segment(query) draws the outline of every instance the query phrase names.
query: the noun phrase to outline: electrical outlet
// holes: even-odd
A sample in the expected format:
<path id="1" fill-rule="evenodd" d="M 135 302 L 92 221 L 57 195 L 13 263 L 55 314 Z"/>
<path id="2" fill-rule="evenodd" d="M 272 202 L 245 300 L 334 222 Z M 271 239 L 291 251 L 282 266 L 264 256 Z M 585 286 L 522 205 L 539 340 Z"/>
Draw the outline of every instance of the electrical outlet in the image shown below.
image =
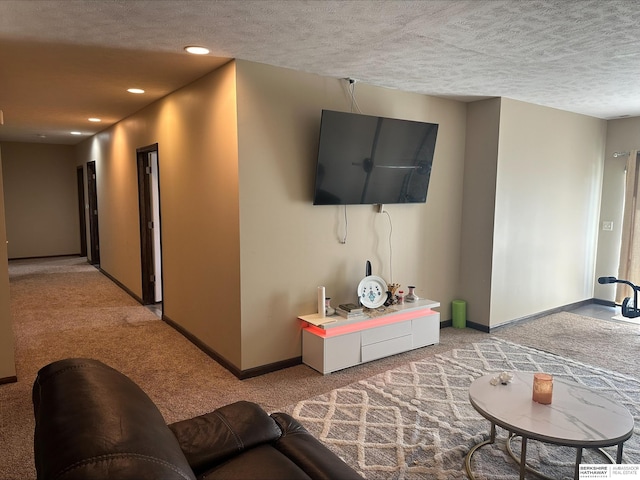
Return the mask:
<path id="1" fill-rule="evenodd" d="M 613 231 L 613 222 L 611 221 L 603 221 L 602 224 L 602 230 L 605 231 Z"/>

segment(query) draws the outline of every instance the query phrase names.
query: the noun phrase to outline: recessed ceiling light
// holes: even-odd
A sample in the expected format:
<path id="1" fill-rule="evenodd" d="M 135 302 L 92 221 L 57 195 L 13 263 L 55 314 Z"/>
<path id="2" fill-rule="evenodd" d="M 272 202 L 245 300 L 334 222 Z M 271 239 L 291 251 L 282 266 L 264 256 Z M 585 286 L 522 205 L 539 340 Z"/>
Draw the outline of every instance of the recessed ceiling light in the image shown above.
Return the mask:
<path id="1" fill-rule="evenodd" d="M 76 131 L 71 131 L 70 134 L 73 135 L 82 135 L 82 132 Z"/>
<path id="2" fill-rule="evenodd" d="M 210 50 L 205 47 L 199 46 L 188 46 L 184 48 L 188 53 L 196 55 L 204 55 L 209 54 Z"/>
<path id="3" fill-rule="evenodd" d="M 130 93 L 137 94 L 141 94 L 146 92 L 142 89 L 136 88 L 129 88 L 127 91 Z"/>
<path id="4" fill-rule="evenodd" d="M 91 117 L 93 118 L 88 118 L 88 121 L 93 122 L 101 122 L 101 119 L 99 118 Z"/>

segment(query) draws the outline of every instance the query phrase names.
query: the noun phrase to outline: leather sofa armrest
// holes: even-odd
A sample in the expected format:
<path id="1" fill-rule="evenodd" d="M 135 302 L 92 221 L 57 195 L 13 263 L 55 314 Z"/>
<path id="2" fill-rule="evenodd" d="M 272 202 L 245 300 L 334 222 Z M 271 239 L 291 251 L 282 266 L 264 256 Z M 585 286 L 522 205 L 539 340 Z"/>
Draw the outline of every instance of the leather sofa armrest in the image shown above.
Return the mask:
<path id="1" fill-rule="evenodd" d="M 261 444 L 275 441 L 281 436 L 282 432 L 277 424 L 261 407 L 254 403 L 245 401 L 240 401 L 225 406 L 203 415 L 169 425 L 190 465 L 197 475 L 233 456 L 245 450 Z"/>
<path id="2" fill-rule="evenodd" d="M 40 369 L 32 390 L 35 420 L 34 443 L 34 457 L 38 480 L 62 479 L 103 480 L 116 478 L 120 480 L 196 480 L 194 475 L 174 436 L 167 426 L 159 410 L 148 396 L 127 376 L 96 360 L 79 358 L 59 360 Z"/>
<path id="3" fill-rule="evenodd" d="M 361 476 L 334 453 L 306 430 L 297 420 L 285 413 L 274 413 L 270 416 L 278 423 L 283 432 L 279 440 L 275 443 L 275 447 L 299 466 L 310 477 L 316 480 L 333 480 L 337 479 L 346 480 L 363 480 Z"/>

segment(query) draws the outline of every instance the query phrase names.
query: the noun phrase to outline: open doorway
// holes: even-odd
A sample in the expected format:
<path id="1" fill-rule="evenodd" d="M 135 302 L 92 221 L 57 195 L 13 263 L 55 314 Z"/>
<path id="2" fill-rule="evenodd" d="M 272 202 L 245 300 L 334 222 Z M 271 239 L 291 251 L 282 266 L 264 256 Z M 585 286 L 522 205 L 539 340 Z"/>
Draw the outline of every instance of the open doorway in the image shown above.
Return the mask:
<path id="1" fill-rule="evenodd" d="M 142 287 L 142 295 L 143 305 L 154 305 L 162 316 L 162 303 L 163 299 L 162 278 L 161 220 L 160 209 L 159 167 L 158 154 L 158 144 L 137 149 L 137 163 L 139 194 L 140 228 Z"/>

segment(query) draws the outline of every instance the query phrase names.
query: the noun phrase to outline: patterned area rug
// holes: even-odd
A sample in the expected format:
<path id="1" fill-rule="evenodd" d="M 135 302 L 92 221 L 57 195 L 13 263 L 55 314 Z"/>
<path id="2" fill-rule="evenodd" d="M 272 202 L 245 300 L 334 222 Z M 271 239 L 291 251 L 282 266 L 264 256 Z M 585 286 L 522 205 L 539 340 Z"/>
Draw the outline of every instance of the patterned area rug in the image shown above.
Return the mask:
<path id="1" fill-rule="evenodd" d="M 475 411 L 468 400 L 468 387 L 474 379 L 488 373 L 518 370 L 532 372 L 542 371 L 586 385 L 625 405 L 634 417 L 636 425 L 634 433 L 624 446 L 623 463 L 640 463 L 640 380 L 614 372 L 601 369 L 538 350 L 497 339 L 493 339 L 414 362 L 291 406 L 287 410 L 350 465 L 368 479 L 467 479 L 463 460 L 471 447 L 489 437 L 490 424 Z M 472 469 L 477 479 L 512 479 L 518 477 L 518 467 L 508 454 L 505 447 L 507 432 L 499 428 L 496 444 L 481 447 L 473 456 Z M 574 473 L 575 449 L 528 441 L 526 458 L 533 467 L 554 478 L 571 479 Z M 604 463 L 603 458 L 596 451 L 584 450 L 583 463 Z M 512 443 L 514 454 L 519 455 L 519 442 L 516 438 Z M 615 458 L 616 448 L 605 449 Z"/>

